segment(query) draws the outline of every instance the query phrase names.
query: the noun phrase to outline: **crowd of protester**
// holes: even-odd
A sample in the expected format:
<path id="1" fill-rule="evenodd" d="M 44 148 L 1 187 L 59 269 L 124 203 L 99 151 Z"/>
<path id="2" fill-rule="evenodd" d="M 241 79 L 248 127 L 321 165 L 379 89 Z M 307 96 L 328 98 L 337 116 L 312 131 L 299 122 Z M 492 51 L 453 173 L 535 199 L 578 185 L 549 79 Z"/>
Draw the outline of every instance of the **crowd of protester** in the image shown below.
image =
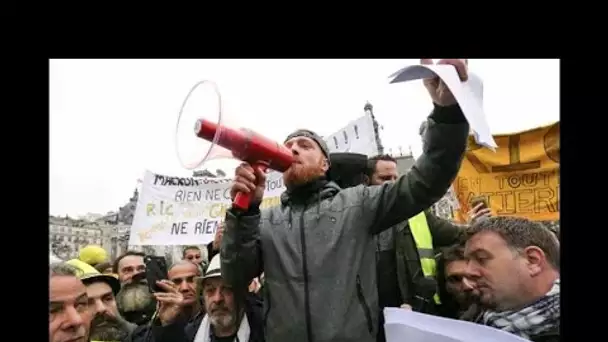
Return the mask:
<path id="1" fill-rule="evenodd" d="M 244 317 L 235 315 L 238 299 L 250 328 L 250 337 L 239 341 L 264 341 L 264 323 L 262 306 L 264 277 L 255 278 L 242 296 L 236 296 L 222 278 L 221 273 L 219 249 L 223 227 L 217 232 L 215 241 L 208 245 L 211 262 L 205 269 L 203 260 L 186 257 L 192 253 L 201 253 L 199 248 L 192 246 L 184 248 L 184 260 L 177 262 L 169 268 L 165 285 L 168 293 L 178 292 L 183 298 L 176 313 L 179 319 L 156 314 L 157 322 L 152 321 L 160 303 L 151 292 L 145 278 L 144 254 L 137 252 L 126 252 L 111 263 L 106 261 L 90 265 L 78 259 L 50 265 L 50 342 L 71 341 L 74 337 L 82 336 L 82 341 L 194 341 L 202 325 L 207 335 L 213 328 L 217 335 L 216 341 L 232 341 L 237 330 L 237 320 Z M 551 341 L 558 336 L 559 318 L 559 244 L 557 236 L 541 225 L 521 218 L 491 217 L 488 212 L 479 213 L 474 210 L 470 214 L 471 218 L 477 217 L 477 223 L 466 232 L 468 237 L 480 236 L 502 246 L 503 250 L 489 244 L 483 249 L 475 250 L 474 257 L 465 257 L 465 244 L 468 238 L 437 249 L 437 291 L 441 304 L 437 306 L 414 304 L 415 295 L 404 295 L 396 284 L 398 280 L 388 274 L 398 275 L 399 266 L 392 270 L 386 266 L 378 268 L 378 287 L 381 307 L 395 306 L 450 318 L 465 320 L 502 328 L 501 321 L 516 320 L 520 314 L 523 322 L 538 322 L 534 315 L 550 314 L 542 321 L 552 327 L 536 337 L 535 341 Z M 537 263 L 525 266 L 535 267 L 534 276 L 511 272 L 519 269 L 521 260 L 512 258 L 512 251 L 530 253 L 531 260 Z M 521 314 L 509 309 L 537 303 L 544 298 L 550 303 L 534 305 L 540 309 Z M 181 321 L 182 335 L 162 330 L 163 323 Z M 489 313 L 502 308 L 511 314 L 495 318 Z M 522 324 L 513 324 L 507 331 L 527 330 Z M 382 329 L 378 329 L 378 341 L 382 341 Z M 379 248 L 378 255 L 387 254 Z"/>

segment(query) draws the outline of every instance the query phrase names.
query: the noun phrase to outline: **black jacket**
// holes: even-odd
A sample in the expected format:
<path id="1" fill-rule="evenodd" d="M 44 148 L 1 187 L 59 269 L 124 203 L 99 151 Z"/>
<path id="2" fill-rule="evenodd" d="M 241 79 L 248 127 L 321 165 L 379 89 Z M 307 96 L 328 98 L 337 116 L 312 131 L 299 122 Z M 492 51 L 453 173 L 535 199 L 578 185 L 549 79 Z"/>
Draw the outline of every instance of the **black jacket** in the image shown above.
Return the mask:
<path id="1" fill-rule="evenodd" d="M 535 336 L 533 336 L 529 339 L 533 342 L 557 342 L 561 341 L 560 337 L 559 328 L 555 329 Z"/>
<path id="2" fill-rule="evenodd" d="M 206 245 L 207 250 L 207 254 L 208 264 L 210 264 L 211 260 L 215 255 L 219 254 L 219 250 L 215 250 L 213 247 L 213 241 Z"/>
<path id="3" fill-rule="evenodd" d="M 419 287 L 420 279 L 424 278 L 416 245 L 414 238 L 409 228 L 408 222 L 405 221 L 384 231 L 376 237 L 378 258 L 378 285 L 380 308 L 387 307 L 397 307 L 405 303 L 418 307 L 414 298 L 424 292 Z M 447 220 L 437 217 L 429 211 L 425 211 L 426 216 L 435 249 L 450 246 L 458 242 L 464 230 L 460 227 Z M 431 307 L 424 311 L 428 313 L 435 313 Z M 438 266 L 437 272 L 441 271 Z"/>
<path id="4" fill-rule="evenodd" d="M 437 307 L 430 297 L 425 303 L 417 298 L 430 291 L 421 289 L 422 270 L 419 256 L 415 241 L 408 225 L 407 220 L 379 234 L 376 238 L 377 247 L 377 274 L 379 302 L 381 311 L 384 307 L 398 307 L 402 304 L 406 303 L 412 306 L 414 310 L 430 314 L 436 314 L 441 315 L 443 306 Z M 462 235 L 463 229 L 447 220 L 442 219 L 436 216 L 429 211 L 425 211 L 428 225 L 432 236 L 434 248 L 446 247 L 457 242 Z M 384 329 L 378 329 L 377 342 L 385 341 Z M 384 317 L 380 314 L 380 327 L 384 322 Z M 442 272 L 438 264 L 437 272 Z"/>
<path id="5" fill-rule="evenodd" d="M 150 323 L 138 326 L 123 342 L 146 342 L 169 341 L 180 341 L 181 336 L 182 334 L 171 326 L 163 327 L 159 325 L 154 326 Z"/>

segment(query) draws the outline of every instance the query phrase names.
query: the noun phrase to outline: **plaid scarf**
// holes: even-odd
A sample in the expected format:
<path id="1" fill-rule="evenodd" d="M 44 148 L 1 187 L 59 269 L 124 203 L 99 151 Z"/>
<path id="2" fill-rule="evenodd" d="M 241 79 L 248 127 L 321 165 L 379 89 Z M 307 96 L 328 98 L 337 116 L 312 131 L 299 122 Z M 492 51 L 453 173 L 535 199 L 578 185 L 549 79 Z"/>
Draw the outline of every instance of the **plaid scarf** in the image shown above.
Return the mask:
<path id="1" fill-rule="evenodd" d="M 554 283 L 550 291 L 543 297 L 534 303 L 518 311 L 506 311 L 502 312 L 486 311 L 483 315 L 483 323 L 488 326 L 503 330 L 527 339 L 559 327 L 560 315 L 560 282 L 558 278 Z"/>

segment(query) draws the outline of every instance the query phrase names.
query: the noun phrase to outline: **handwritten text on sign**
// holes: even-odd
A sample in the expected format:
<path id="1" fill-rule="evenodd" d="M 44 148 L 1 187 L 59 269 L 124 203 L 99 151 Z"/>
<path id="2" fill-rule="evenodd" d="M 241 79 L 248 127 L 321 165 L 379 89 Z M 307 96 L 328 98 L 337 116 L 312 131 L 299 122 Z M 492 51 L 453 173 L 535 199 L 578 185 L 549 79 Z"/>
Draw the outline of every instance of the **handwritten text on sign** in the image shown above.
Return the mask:
<path id="1" fill-rule="evenodd" d="M 134 245 L 202 245 L 212 241 L 219 224 L 224 219 L 226 211 L 230 206 L 230 189 L 232 178 L 184 178 L 161 175 L 147 171 L 143 180 L 143 190 L 140 195 L 133 222 L 129 244 Z M 276 172 L 268 173 L 265 196 L 260 208 L 273 206 L 280 203 L 280 193 L 284 190 L 282 175 Z"/>
<path id="2" fill-rule="evenodd" d="M 464 214 L 471 208 L 469 204 L 472 197 L 478 195 L 488 196 L 490 207 L 495 215 L 504 216 L 522 216 L 537 221 L 552 220 L 559 220 L 559 131 L 559 122 L 552 125 L 514 134 L 493 136 L 499 147 L 495 153 L 476 144 L 470 136 L 466 155 L 453 186 L 461 208 L 454 214 L 462 223 L 466 218 Z"/>

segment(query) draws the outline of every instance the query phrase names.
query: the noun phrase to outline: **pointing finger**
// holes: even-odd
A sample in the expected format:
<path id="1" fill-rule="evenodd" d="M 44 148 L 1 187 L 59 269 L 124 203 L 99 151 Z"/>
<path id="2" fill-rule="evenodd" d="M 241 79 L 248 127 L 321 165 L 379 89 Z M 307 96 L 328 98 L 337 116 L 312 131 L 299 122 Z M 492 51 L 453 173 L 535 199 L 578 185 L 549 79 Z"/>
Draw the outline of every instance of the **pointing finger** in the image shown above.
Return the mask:
<path id="1" fill-rule="evenodd" d="M 438 62 L 438 64 L 448 65 L 452 65 L 455 67 L 458 74 L 462 82 L 463 81 L 464 82 L 468 80 L 468 69 L 467 71 L 468 60 L 466 59 L 443 59 Z"/>
<path id="2" fill-rule="evenodd" d="M 182 299 L 174 294 L 160 293 L 154 293 L 154 295 L 156 299 L 159 303 L 174 304 L 180 304 L 182 301 Z"/>
<path id="3" fill-rule="evenodd" d="M 153 295 L 158 299 L 164 299 L 175 298 L 176 294 L 172 293 L 161 292 L 157 292 Z"/>
<path id="4" fill-rule="evenodd" d="M 156 282 L 159 287 L 165 291 L 170 293 L 171 292 L 175 292 L 177 291 L 173 283 L 167 280 L 162 280 Z"/>

